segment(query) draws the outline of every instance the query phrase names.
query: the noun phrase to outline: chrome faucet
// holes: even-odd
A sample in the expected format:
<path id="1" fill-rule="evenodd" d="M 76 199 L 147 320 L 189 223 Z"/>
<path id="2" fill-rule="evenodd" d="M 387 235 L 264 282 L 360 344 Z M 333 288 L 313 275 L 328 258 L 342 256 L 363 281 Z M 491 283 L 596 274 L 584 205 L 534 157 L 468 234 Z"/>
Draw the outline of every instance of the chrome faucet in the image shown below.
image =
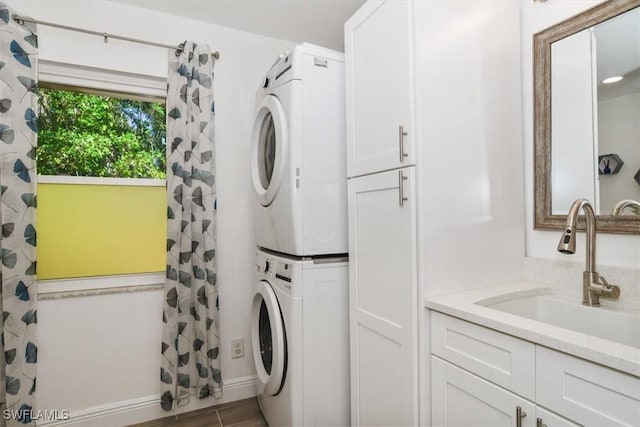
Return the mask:
<path id="1" fill-rule="evenodd" d="M 583 299 L 582 304 L 595 307 L 600 306 L 599 298 L 602 297 L 617 299 L 620 294 L 620 290 L 618 286 L 610 285 L 603 276 L 596 272 L 596 222 L 593 208 L 589 201 L 585 199 L 577 199 L 571 206 L 568 213 L 566 227 L 562 235 L 557 248 L 559 252 L 566 254 L 574 254 L 576 247 L 576 224 L 579 212 L 582 208 L 585 214 L 586 226 L 586 270 L 583 274 Z"/>

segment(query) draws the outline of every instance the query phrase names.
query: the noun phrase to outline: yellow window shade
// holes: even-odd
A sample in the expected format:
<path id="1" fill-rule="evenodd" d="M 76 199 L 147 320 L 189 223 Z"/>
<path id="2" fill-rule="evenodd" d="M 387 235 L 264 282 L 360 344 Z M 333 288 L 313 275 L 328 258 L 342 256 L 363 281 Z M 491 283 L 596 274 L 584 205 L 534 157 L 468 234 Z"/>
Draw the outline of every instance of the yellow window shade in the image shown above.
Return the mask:
<path id="1" fill-rule="evenodd" d="M 166 191 L 164 187 L 149 186 L 63 184 L 38 183 L 37 234 L 37 275 L 38 279 L 47 279 L 157 272 L 165 270 L 166 244 Z"/>

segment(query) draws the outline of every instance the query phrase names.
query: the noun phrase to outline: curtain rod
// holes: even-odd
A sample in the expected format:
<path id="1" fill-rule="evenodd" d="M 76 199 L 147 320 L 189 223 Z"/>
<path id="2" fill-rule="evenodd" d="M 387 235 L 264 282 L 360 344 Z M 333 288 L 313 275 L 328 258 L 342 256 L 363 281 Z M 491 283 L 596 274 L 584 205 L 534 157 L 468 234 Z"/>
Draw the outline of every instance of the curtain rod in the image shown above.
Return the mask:
<path id="1" fill-rule="evenodd" d="M 24 25 L 27 22 L 73 31 L 85 33 L 100 36 L 104 38 L 105 44 L 109 38 L 127 41 L 131 42 L 176 50 L 176 57 L 183 51 L 184 43 L 177 46 L 165 44 L 117 35 L 91 30 L 44 21 L 13 14 L 13 20 L 20 25 Z M 210 55 L 215 59 L 219 59 L 220 55 L 217 50 Z"/>

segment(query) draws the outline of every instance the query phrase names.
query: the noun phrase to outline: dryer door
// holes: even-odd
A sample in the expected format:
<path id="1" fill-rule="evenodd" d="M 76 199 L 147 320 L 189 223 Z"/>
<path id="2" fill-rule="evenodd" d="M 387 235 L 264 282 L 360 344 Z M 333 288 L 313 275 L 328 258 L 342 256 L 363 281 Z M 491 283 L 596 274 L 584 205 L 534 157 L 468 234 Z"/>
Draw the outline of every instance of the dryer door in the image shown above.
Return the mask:
<path id="1" fill-rule="evenodd" d="M 263 99 L 257 110 L 252 134 L 251 173 L 253 185 L 259 203 L 264 206 L 269 206 L 273 201 L 278 191 L 283 177 L 286 160 L 288 143 L 288 136 L 286 118 L 281 104 L 277 97 L 268 94 Z"/>
<path id="2" fill-rule="evenodd" d="M 270 284 L 265 281 L 260 281 L 254 293 L 252 309 L 251 328 L 253 354 L 257 372 L 258 380 L 264 388 L 264 392 L 270 395 L 277 395 L 282 389 L 286 375 L 287 353 L 285 328 L 277 298 Z"/>

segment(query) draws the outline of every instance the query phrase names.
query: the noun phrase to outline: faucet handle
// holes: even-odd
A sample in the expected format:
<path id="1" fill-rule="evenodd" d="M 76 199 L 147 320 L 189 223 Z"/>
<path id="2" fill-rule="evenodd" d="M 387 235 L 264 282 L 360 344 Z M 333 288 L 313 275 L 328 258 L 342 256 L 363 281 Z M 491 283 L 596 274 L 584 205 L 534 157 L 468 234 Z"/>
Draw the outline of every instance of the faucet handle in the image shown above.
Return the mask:
<path id="1" fill-rule="evenodd" d="M 597 287 L 596 293 L 604 297 L 614 299 L 618 299 L 620 295 L 620 290 L 618 286 L 609 284 L 605 277 L 597 273 L 597 282 L 591 285 L 591 287 Z"/>

